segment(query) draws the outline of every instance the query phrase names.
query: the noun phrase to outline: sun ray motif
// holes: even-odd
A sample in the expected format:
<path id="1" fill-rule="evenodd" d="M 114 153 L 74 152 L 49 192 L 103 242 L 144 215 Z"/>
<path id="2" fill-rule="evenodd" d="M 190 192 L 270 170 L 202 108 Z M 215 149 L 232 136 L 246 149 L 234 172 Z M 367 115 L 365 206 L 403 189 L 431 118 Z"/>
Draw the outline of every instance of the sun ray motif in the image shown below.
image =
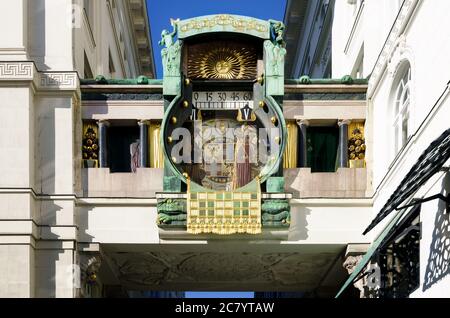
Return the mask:
<path id="1" fill-rule="evenodd" d="M 188 77 L 194 79 L 223 79 L 227 80 L 236 79 L 254 79 L 256 76 L 256 69 L 257 59 L 255 50 L 251 48 L 243 46 L 226 46 L 222 45 L 209 49 L 213 45 L 209 45 L 207 49 L 199 50 L 199 52 L 190 56 L 188 60 Z"/>

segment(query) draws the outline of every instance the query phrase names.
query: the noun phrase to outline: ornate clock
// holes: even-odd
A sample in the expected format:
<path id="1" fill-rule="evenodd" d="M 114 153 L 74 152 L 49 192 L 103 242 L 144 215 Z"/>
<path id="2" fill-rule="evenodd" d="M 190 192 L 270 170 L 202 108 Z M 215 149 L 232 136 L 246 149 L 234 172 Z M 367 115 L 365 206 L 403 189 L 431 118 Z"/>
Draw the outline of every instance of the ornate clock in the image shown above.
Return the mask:
<path id="1" fill-rule="evenodd" d="M 261 233 L 261 187 L 271 177 L 280 177 L 280 165 L 285 145 L 286 129 L 280 101 L 284 92 L 284 44 L 281 37 L 283 23 L 228 15 L 217 15 L 172 22 L 173 32 L 163 31 L 161 44 L 166 46 L 163 50 L 165 112 L 162 127 L 162 141 L 165 157 L 165 192 L 182 192 L 182 186 L 177 186 L 180 180 L 187 184 L 188 209 L 187 224 L 189 233 Z"/>
<path id="2" fill-rule="evenodd" d="M 166 111 L 163 135 L 166 155 L 170 165 L 179 177 L 185 180 L 187 176 L 194 182 L 208 189 L 230 191 L 237 189 L 258 177 L 263 182 L 269 176 L 277 171 L 284 145 L 283 138 L 285 131 L 284 119 L 280 107 L 271 99 L 264 96 L 263 75 L 263 41 L 239 40 L 234 36 L 229 39 L 203 41 L 193 40 L 184 42 L 182 74 L 181 95 Z"/>

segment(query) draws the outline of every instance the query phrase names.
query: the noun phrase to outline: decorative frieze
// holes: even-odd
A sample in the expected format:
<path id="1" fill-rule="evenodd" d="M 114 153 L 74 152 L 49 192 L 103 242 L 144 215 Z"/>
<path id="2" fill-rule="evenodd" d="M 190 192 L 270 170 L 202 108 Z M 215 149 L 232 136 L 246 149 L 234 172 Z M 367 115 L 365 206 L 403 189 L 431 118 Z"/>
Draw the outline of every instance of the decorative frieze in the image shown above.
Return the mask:
<path id="1" fill-rule="evenodd" d="M 402 35 L 415 8 L 420 0 L 405 0 L 398 16 L 391 31 L 379 57 L 375 65 L 374 69 L 370 78 L 368 89 L 368 96 L 371 97 L 375 90 L 386 68 L 394 53 L 399 44 L 398 40 Z"/>
<path id="2" fill-rule="evenodd" d="M 33 82 L 37 90 L 77 90 L 79 86 L 79 80 L 76 72 L 39 72 L 35 67 L 34 63 L 30 61 L 24 62 L 0 62 L 0 82 L 13 81 L 28 81 Z"/>
<path id="3" fill-rule="evenodd" d="M 34 66 L 32 62 L 0 62 L 0 81 L 13 80 L 33 80 Z"/>
<path id="4" fill-rule="evenodd" d="M 78 76 L 75 72 L 67 73 L 50 73 L 46 72 L 39 74 L 39 87 L 43 89 L 76 90 L 78 86 Z"/>

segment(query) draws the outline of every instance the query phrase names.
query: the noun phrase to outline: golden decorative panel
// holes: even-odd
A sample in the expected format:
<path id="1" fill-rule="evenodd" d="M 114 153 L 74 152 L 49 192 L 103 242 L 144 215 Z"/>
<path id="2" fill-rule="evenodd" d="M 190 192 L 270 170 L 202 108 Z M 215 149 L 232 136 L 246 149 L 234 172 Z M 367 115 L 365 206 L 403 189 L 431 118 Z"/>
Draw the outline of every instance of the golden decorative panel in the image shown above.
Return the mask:
<path id="1" fill-rule="evenodd" d="M 98 157 L 99 153 L 98 138 L 98 127 L 95 123 L 91 122 L 87 122 L 83 124 L 83 129 L 82 152 L 82 156 L 86 167 L 98 167 Z"/>
<path id="2" fill-rule="evenodd" d="M 349 154 L 350 168 L 365 168 L 365 155 L 366 147 L 364 135 L 364 123 L 351 123 L 349 127 Z"/>
<path id="3" fill-rule="evenodd" d="M 149 148 L 150 168 L 164 168 L 164 158 L 163 151 L 160 138 L 161 132 L 161 122 L 152 121 L 149 126 L 148 133 L 149 143 L 150 147 Z"/>
<path id="4" fill-rule="evenodd" d="M 204 44 L 194 45 L 189 49 L 188 58 L 188 77 L 194 79 L 216 79 L 220 80 L 245 79 L 255 79 L 257 72 L 256 68 L 257 64 L 257 57 L 255 48 L 251 46 L 232 42 L 214 42 Z"/>
<path id="5" fill-rule="evenodd" d="M 285 151 L 283 157 L 283 169 L 293 168 L 297 168 L 297 148 L 298 138 L 297 123 L 294 121 L 287 121 L 286 125 L 287 129 L 287 139 Z"/>
<path id="6" fill-rule="evenodd" d="M 187 220 L 187 232 L 193 234 L 210 233 L 222 235 L 239 234 L 260 234 L 262 230 L 261 217 L 261 194 L 258 180 L 252 182 L 249 186 L 240 190 L 232 192 L 222 191 L 217 191 L 205 192 L 192 190 L 190 181 L 188 181 Z"/>
<path id="7" fill-rule="evenodd" d="M 200 19 L 191 19 L 186 23 L 182 23 L 180 27 L 180 32 L 187 32 L 193 30 L 197 30 L 210 29 L 219 26 L 221 27 L 226 26 L 231 26 L 234 30 L 242 32 L 247 31 L 252 31 L 252 30 L 263 33 L 268 32 L 268 26 L 264 24 L 260 23 L 256 20 L 247 18 L 245 19 L 230 15 L 222 14 L 221 15 L 217 15 Z"/>

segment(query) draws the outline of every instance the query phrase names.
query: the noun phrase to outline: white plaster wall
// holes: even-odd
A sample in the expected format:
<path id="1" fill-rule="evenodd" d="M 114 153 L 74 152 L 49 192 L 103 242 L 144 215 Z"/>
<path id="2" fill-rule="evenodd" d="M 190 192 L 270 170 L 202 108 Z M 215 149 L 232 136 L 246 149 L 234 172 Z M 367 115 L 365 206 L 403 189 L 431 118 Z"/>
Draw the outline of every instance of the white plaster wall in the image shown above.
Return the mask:
<path id="1" fill-rule="evenodd" d="M 26 87 L 16 87 L 12 89 L 9 87 L 0 87 L 0 117 L 2 120 L 0 127 L 0 147 L 2 154 L 0 157 L 0 187 L 9 187 L 28 188 L 32 186 L 33 182 L 33 170 L 31 167 L 33 156 L 33 112 L 33 101 L 30 88 Z"/>
<path id="2" fill-rule="evenodd" d="M 74 124 L 72 99 L 69 97 L 47 97 L 43 96 L 36 99 L 36 143 L 37 155 L 35 160 L 36 168 L 36 176 L 37 192 L 47 194 L 72 194 L 74 182 L 73 177 L 73 163 L 74 151 L 73 146 L 74 142 L 73 135 Z"/>
<path id="3" fill-rule="evenodd" d="M 158 228 L 156 222 L 157 215 L 156 206 L 156 201 L 151 204 L 137 203 L 133 204 L 132 200 L 131 202 L 115 204 L 108 203 L 104 204 L 83 205 L 79 207 L 79 224 L 80 228 L 79 237 L 79 242 L 117 243 L 124 244 L 154 244 L 159 242 Z"/>
<path id="4" fill-rule="evenodd" d="M 363 45 L 363 33 L 364 29 L 365 9 L 362 10 L 362 14 L 358 17 L 359 7 L 349 4 L 347 0 L 336 0 L 334 12 L 333 28 L 332 33 L 332 78 L 340 78 L 346 75 L 350 75 L 353 70 L 360 51 Z"/>
<path id="5" fill-rule="evenodd" d="M 76 254 L 77 220 L 74 192 L 81 193 L 81 107 L 77 106 L 78 89 L 70 82 L 73 74 L 46 74 L 42 82 L 39 72 L 66 72 L 75 70 L 83 75 L 84 47 L 89 58 L 94 73 L 110 76 L 108 72 L 108 52 L 110 48 L 118 77 L 134 77 L 138 75 L 132 26 L 128 16 L 128 1 L 116 1 L 117 9 L 113 9 L 112 22 L 107 6 L 107 1 L 94 1 L 95 7 L 94 43 L 81 20 L 80 29 L 72 29 L 72 2 L 82 6 L 82 0 L 6 0 L 0 2 L 0 27 L 3 31 L 0 41 L 0 61 L 32 60 L 36 67 L 29 72 L 28 65 L 14 63 L 2 64 L 0 83 L 0 148 L 1 152 L 0 171 L 0 297 L 75 297 L 74 282 L 70 276 Z M 118 52 L 127 49 L 128 65 L 122 66 L 123 56 Z M 119 33 L 113 32 L 113 24 L 117 30 L 122 29 L 123 40 L 120 44 Z"/>
<path id="6" fill-rule="evenodd" d="M 73 274 L 74 270 L 74 258 L 73 251 L 60 249 L 61 250 L 40 250 L 36 252 L 36 263 L 35 267 L 36 279 L 36 288 L 35 297 L 42 298 L 71 298 L 75 297 L 74 280 Z"/>
<path id="7" fill-rule="evenodd" d="M 352 73 L 355 69 L 362 48 L 364 51 L 364 77 L 370 76 L 379 54 L 396 17 L 399 11 L 401 0 L 365 0 L 361 15 L 358 22 L 357 16 L 358 10 L 355 5 L 349 4 L 347 0 L 336 0 L 334 14 L 332 40 L 332 73 L 334 78 L 340 78 L 345 75 Z"/>
<path id="8" fill-rule="evenodd" d="M 440 29 L 446 29 L 450 27 L 450 21 L 444 18 L 445 10 L 449 8 L 449 2 L 437 0 L 432 3 L 425 1 L 421 5 L 406 31 L 406 43 L 411 54 L 405 57 L 412 56 L 412 101 L 411 108 L 413 138 L 394 163 L 396 154 L 393 149 L 392 106 L 391 93 L 394 88 L 394 79 L 393 75 L 386 71 L 372 98 L 372 105 L 374 133 L 374 140 L 373 151 L 375 158 L 374 163 L 374 186 L 378 188 L 386 174 L 391 171 L 388 181 L 392 184 L 398 184 L 401 176 L 405 174 L 427 146 L 445 130 L 450 127 L 447 118 L 450 111 L 450 105 L 445 95 L 438 105 L 435 105 L 447 86 L 450 76 L 441 70 L 450 68 L 450 62 L 447 57 L 450 51 L 450 41 L 437 41 L 433 34 L 436 26 L 431 26 L 429 22 L 434 19 L 440 22 Z M 436 17 L 438 13 L 442 18 Z M 446 36 L 450 40 L 450 35 Z M 430 112 L 434 106 L 434 111 Z"/>
<path id="9" fill-rule="evenodd" d="M 109 101 L 105 102 L 101 101 L 89 101 L 83 102 L 82 113 L 83 119 L 92 119 L 96 120 L 107 119 L 134 119 L 132 120 L 141 119 L 162 119 L 164 114 L 164 107 L 162 99 L 161 101 L 135 101 L 131 104 L 127 101 L 123 102 L 119 101 Z"/>
<path id="10" fill-rule="evenodd" d="M 142 197 L 144 198 L 155 197 L 155 192 L 163 192 L 163 181 L 164 169 L 160 168 L 137 168 L 136 173 L 111 173 L 109 168 L 84 168 L 82 171 L 83 197 L 102 197 L 131 198 Z"/>
<path id="11" fill-rule="evenodd" d="M 370 104 L 373 128 L 373 146 L 371 150 L 373 157 L 373 179 L 375 191 L 373 212 L 375 216 L 398 186 L 418 158 L 430 144 L 434 140 L 450 127 L 449 121 L 450 107 L 447 85 L 450 78 L 447 72 L 441 71 L 450 68 L 448 57 L 450 52 L 449 35 L 442 33 L 438 36 L 435 30 L 447 30 L 450 26 L 450 22 L 445 16 L 450 7 L 449 1 L 436 0 L 438 1 L 421 1 L 412 16 L 404 33 L 406 43 L 403 57 L 393 59 L 393 63 L 399 62 L 404 57 L 410 61 L 412 69 L 412 103 L 410 108 L 412 119 L 412 135 L 410 141 L 399 154 L 393 153 L 392 106 L 391 93 L 393 89 L 395 74 L 390 71 L 395 69 L 395 65 L 389 64 L 376 88 Z M 422 239 L 420 243 L 420 288 L 410 297 L 450 297 L 450 273 L 442 266 L 442 262 L 448 262 L 450 239 L 445 231 L 436 223 L 437 215 L 442 214 L 442 202 L 435 201 L 422 205 L 421 217 L 422 227 Z M 441 172 L 429 180 L 414 197 L 426 197 L 439 193 L 448 193 L 448 181 L 444 181 L 444 173 Z M 437 251 L 440 258 L 441 269 L 437 268 L 430 270 L 430 257 L 437 237 L 443 241 L 438 244 L 445 247 Z M 427 286 L 426 277 L 431 270 L 439 277 L 431 285 Z M 369 233 L 373 237 L 381 231 L 390 217 Z M 444 218 L 448 228 L 448 213 Z M 439 275 L 439 269 L 443 274 Z"/>
<path id="12" fill-rule="evenodd" d="M 66 71 L 73 71 L 72 42 L 72 21 L 71 16 L 72 4 L 72 0 L 33 0 L 28 2 L 28 31 L 29 35 L 28 40 L 30 58 L 36 61 L 36 64 L 39 70 Z"/>
<path id="13" fill-rule="evenodd" d="M 294 200 L 291 213 L 291 224 L 288 241 L 282 243 L 299 245 L 330 244 L 368 243 L 369 239 L 361 235 L 364 226 L 370 221 L 371 215 L 370 200 L 322 200 Z M 154 203 L 145 203 L 134 200 L 124 202 L 105 199 L 102 204 L 96 203 L 79 206 L 80 227 L 79 242 L 96 242 L 106 244 L 152 244 L 159 243 L 159 230 L 156 224 L 157 212 Z M 199 240 L 197 244 L 207 244 L 208 240 Z"/>
<path id="14" fill-rule="evenodd" d="M 448 96 L 447 84 L 450 78 L 445 70 L 450 69 L 448 56 L 450 52 L 450 34 L 442 31 L 450 28 L 450 22 L 446 16 L 450 8 L 450 3 L 444 0 L 428 1 L 420 1 L 404 30 L 405 44 L 397 57 L 391 58 L 393 51 L 381 52 L 398 14 L 402 1 L 392 0 L 365 0 L 364 20 L 357 25 L 353 39 L 349 43 L 349 50 L 345 50 L 353 24 L 351 7 L 346 0 L 336 0 L 333 35 L 333 77 L 340 77 L 351 72 L 355 66 L 355 48 L 364 47 L 364 76 L 371 74 L 379 57 L 386 53 L 388 62 L 378 84 L 373 76 L 370 82 L 375 85 L 369 104 L 367 124 L 371 127 L 367 132 L 368 147 L 367 151 L 368 167 L 372 171 L 374 195 L 373 217 L 379 212 L 423 151 L 445 130 L 449 128 L 450 103 Z M 450 239 L 448 235 L 448 214 L 444 216 L 442 202 L 433 201 L 423 205 L 421 210 L 422 238 L 420 245 L 420 287 L 410 297 L 450 297 L 450 277 L 448 269 Z M 393 147 L 392 108 L 392 94 L 397 64 L 403 59 L 408 59 L 412 68 L 412 91 L 411 118 L 413 134 L 410 141 L 400 154 L 394 153 Z M 415 196 L 425 197 L 440 193 L 448 194 L 448 177 L 444 178 L 445 173 L 441 172 L 429 180 Z M 366 236 L 373 240 L 393 217 L 393 213 Z M 428 276 L 431 272 L 436 275 L 431 284 Z"/>
<path id="15" fill-rule="evenodd" d="M 362 235 L 364 226 L 370 222 L 371 216 L 370 200 L 352 200 L 345 199 L 337 200 L 331 200 L 319 199 L 317 200 L 293 200 L 291 210 L 291 226 L 289 236 L 289 244 L 339 244 L 362 243 L 369 243 L 371 239 Z"/>
<path id="16" fill-rule="evenodd" d="M 0 193 L 0 219 L 6 220 L 31 219 L 34 217 L 34 210 L 35 212 L 34 203 L 34 199 L 30 191 L 29 193 Z"/>
<path id="17" fill-rule="evenodd" d="M 27 59 L 28 33 L 27 13 L 28 9 L 28 0 L 16 0 L 14 1 L 0 1 L 0 10 L 3 14 L 0 20 L 0 28 L 2 31 L 2 35 L 0 38 L 0 60 L 9 60 L 14 61 Z"/>
<path id="18" fill-rule="evenodd" d="M 360 120 L 364 120 L 366 117 L 366 101 L 334 101 L 330 102 L 326 101 L 306 101 L 308 102 L 300 101 L 285 101 L 283 107 L 283 111 L 285 119 L 306 119 L 317 120 L 326 119 L 335 120 L 339 119 Z"/>
<path id="19" fill-rule="evenodd" d="M 29 245 L 0 245 L 0 298 L 26 298 L 34 296 L 34 249 Z"/>
<path id="20" fill-rule="evenodd" d="M 365 13 L 363 26 L 364 30 L 364 41 L 365 55 L 364 64 L 365 76 L 369 76 L 374 68 L 375 63 L 388 35 L 399 12 L 403 0 L 365 0 Z"/>

